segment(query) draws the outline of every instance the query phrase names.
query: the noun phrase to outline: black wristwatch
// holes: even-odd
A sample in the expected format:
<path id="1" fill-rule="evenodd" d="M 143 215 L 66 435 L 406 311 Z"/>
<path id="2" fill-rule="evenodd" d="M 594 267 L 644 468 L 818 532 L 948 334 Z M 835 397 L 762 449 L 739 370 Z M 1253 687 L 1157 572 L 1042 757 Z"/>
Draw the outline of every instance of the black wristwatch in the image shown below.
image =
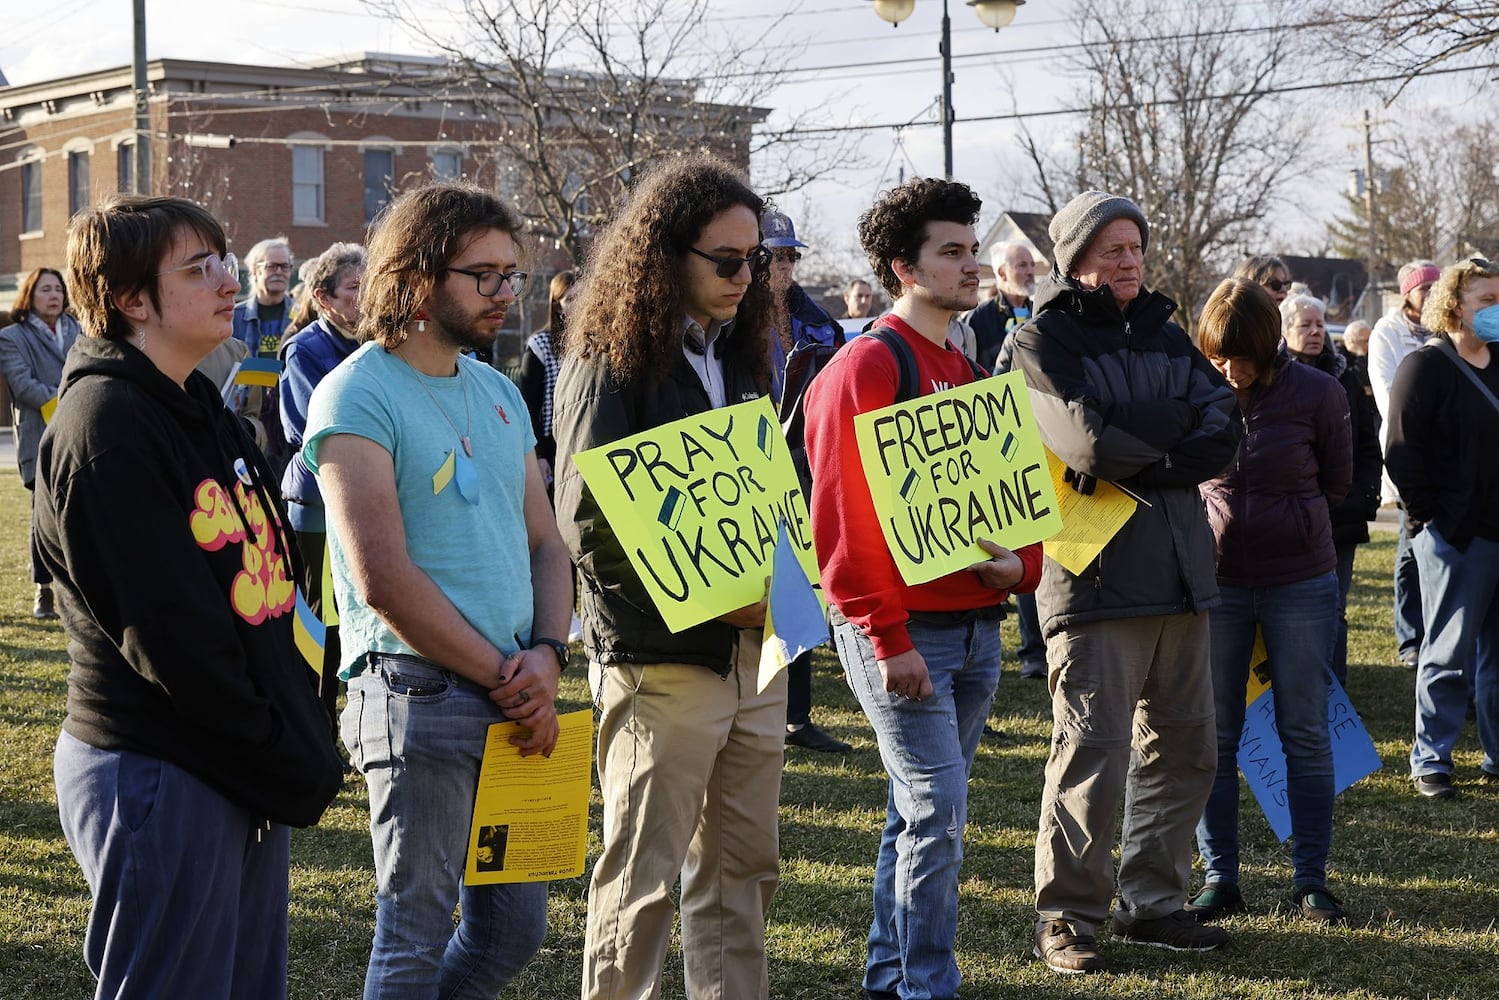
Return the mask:
<path id="1" fill-rule="evenodd" d="M 557 639 L 543 637 L 533 638 L 531 648 L 533 649 L 539 646 L 545 646 L 552 650 L 558 659 L 559 671 L 565 672 L 570 660 L 570 652 L 567 644 Z"/>

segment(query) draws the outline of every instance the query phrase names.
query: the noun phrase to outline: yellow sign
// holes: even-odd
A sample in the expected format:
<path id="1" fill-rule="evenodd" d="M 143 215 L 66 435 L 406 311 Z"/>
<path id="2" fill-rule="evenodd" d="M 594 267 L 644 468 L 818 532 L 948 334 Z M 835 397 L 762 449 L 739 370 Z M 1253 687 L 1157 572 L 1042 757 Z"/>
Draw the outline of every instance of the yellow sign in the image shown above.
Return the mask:
<path id="1" fill-rule="evenodd" d="M 764 599 L 780 522 L 785 522 L 798 561 L 810 581 L 819 579 L 806 501 L 769 399 L 761 399 L 711 410 L 575 455 L 574 461 L 668 627 L 675 633 Z"/>
<path id="2" fill-rule="evenodd" d="M 576 877 L 584 872 L 592 755 L 592 710 L 585 710 L 559 715 L 559 738 L 550 758 L 535 754 L 525 758 L 508 740 L 522 730 L 516 722 L 497 723 L 489 727 L 475 801 L 464 883 L 471 885 L 544 881 Z"/>
<path id="3" fill-rule="evenodd" d="M 1092 495 L 1081 495 L 1063 482 L 1066 465 L 1048 450 L 1046 456 L 1063 523 L 1062 529 L 1045 541 L 1045 554 L 1076 576 L 1082 573 L 1133 514 L 1137 506 L 1137 501 L 1108 481 L 1099 480 Z"/>
<path id="4" fill-rule="evenodd" d="M 1011 372 L 855 416 L 855 424 L 864 472 L 889 550 L 906 583 L 914 585 L 933 580 L 990 557 L 976 542 L 981 537 L 1012 549 L 1048 538 L 1063 524 L 1022 375 Z"/>

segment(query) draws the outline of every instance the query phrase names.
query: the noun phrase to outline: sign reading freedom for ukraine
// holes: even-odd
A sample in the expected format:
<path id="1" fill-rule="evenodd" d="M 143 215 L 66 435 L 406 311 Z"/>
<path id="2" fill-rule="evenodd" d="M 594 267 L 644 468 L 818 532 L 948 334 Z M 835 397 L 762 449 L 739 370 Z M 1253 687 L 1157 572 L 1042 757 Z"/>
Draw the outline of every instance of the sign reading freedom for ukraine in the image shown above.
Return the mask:
<path id="1" fill-rule="evenodd" d="M 857 415 L 855 425 L 864 472 L 889 550 L 906 583 L 917 586 L 991 557 L 976 543 L 981 537 L 1011 549 L 1046 539 L 1062 528 L 1061 513 L 1021 373 L 1008 373 Z"/>
<path id="2" fill-rule="evenodd" d="M 575 455 L 573 460 L 668 627 L 677 632 L 765 599 L 767 577 L 771 576 L 779 523 L 784 522 L 798 562 L 811 582 L 819 578 L 807 506 L 778 421 L 767 397 L 708 411 Z"/>

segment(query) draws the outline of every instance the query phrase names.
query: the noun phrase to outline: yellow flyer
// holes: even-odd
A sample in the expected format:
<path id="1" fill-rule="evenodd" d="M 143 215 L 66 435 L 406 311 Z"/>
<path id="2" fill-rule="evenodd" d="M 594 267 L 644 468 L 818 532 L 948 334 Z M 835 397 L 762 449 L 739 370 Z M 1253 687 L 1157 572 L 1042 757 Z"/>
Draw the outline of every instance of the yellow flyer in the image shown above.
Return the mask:
<path id="1" fill-rule="evenodd" d="M 1012 549 L 1046 539 L 1062 527 L 1062 519 L 1022 374 L 1012 373 L 964 385 L 855 416 L 855 426 L 864 472 L 889 550 L 906 583 L 914 585 L 933 580 L 989 557 L 976 541 L 982 538 Z"/>
<path id="2" fill-rule="evenodd" d="M 765 398 L 711 410 L 575 455 L 573 460 L 669 629 L 677 632 L 765 599 L 780 523 L 785 523 L 798 562 L 811 582 L 819 578 L 806 501 L 769 399 Z"/>
<path id="3" fill-rule="evenodd" d="M 1097 556 L 1134 513 L 1138 502 L 1108 481 L 1098 481 L 1092 494 L 1087 496 L 1081 495 L 1063 482 L 1066 465 L 1048 450 L 1046 456 L 1063 523 L 1062 529 L 1046 541 L 1045 554 L 1057 562 L 1074 575 L 1079 575 Z"/>
<path id="4" fill-rule="evenodd" d="M 498 723 L 489 727 L 474 808 L 464 882 L 471 885 L 546 881 L 574 877 L 584 872 L 593 738 L 592 711 L 583 710 L 559 716 L 559 739 L 550 758 L 534 755 L 525 758 L 507 741 L 522 728 L 515 722 Z"/>

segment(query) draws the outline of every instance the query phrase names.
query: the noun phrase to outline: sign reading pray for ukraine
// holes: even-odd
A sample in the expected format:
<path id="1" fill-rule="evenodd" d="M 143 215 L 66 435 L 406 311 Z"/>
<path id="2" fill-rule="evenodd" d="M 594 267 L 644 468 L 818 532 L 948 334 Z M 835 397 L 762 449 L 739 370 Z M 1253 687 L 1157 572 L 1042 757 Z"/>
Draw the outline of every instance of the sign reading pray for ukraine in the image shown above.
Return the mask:
<path id="1" fill-rule="evenodd" d="M 574 462 L 668 627 L 677 632 L 765 599 L 780 525 L 784 523 L 796 560 L 810 581 L 819 577 L 806 501 L 769 399 L 765 398 L 708 411 L 575 455 Z"/>
<path id="2" fill-rule="evenodd" d="M 1048 538 L 1063 527 L 1058 502 L 1021 373 L 1012 373 L 953 388 L 855 416 L 855 426 L 865 476 L 887 545 L 907 585 L 925 583 L 991 557 L 977 543 L 982 538 L 1012 549 Z"/>

